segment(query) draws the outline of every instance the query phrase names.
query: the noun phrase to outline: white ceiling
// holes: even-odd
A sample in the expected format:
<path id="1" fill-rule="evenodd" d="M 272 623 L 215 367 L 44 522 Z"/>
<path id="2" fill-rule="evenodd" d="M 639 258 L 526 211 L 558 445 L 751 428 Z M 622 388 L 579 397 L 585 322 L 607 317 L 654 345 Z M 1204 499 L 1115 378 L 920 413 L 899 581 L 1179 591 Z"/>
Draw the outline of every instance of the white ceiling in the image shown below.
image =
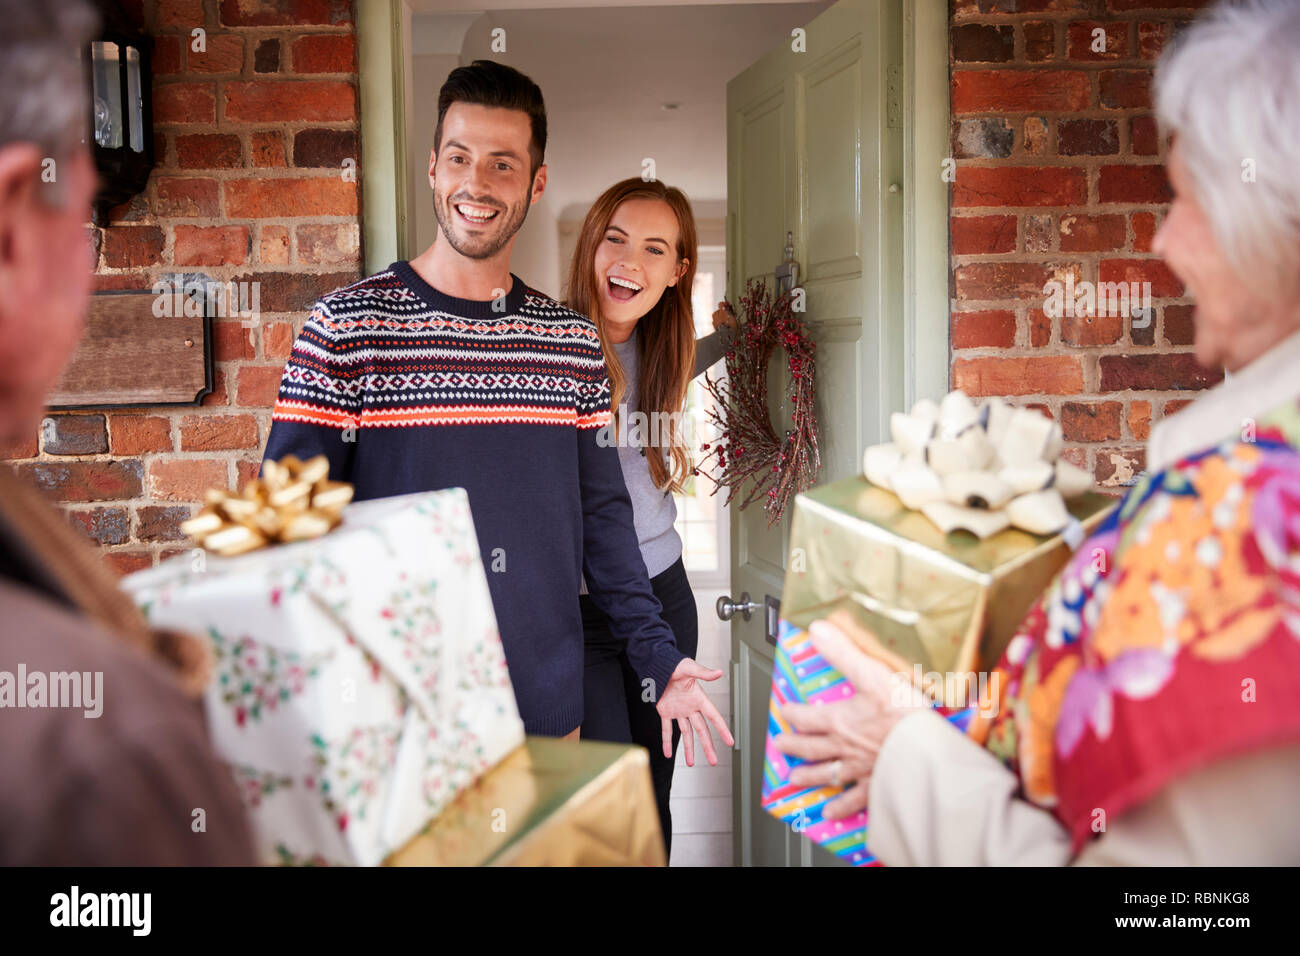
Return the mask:
<path id="1" fill-rule="evenodd" d="M 533 78 L 541 86 L 548 110 L 548 204 L 559 220 L 581 217 L 600 190 L 620 179 L 641 174 L 643 157 L 655 159 L 657 178 L 686 192 L 699 216 L 723 216 L 726 196 L 726 82 L 771 49 L 788 41 L 792 29 L 816 17 L 830 2 L 684 4 L 671 0 L 651 6 L 604 3 L 595 5 L 583 0 L 508 0 L 514 9 L 502 10 L 480 0 L 407 0 L 413 10 L 442 13 L 484 11 L 472 17 L 412 18 L 412 36 L 440 34 L 449 39 L 463 29 L 462 63 L 481 56 L 510 64 Z M 493 28 L 506 28 L 507 52 L 494 54 L 489 47 Z M 663 110 L 664 103 L 679 103 L 677 110 Z"/>

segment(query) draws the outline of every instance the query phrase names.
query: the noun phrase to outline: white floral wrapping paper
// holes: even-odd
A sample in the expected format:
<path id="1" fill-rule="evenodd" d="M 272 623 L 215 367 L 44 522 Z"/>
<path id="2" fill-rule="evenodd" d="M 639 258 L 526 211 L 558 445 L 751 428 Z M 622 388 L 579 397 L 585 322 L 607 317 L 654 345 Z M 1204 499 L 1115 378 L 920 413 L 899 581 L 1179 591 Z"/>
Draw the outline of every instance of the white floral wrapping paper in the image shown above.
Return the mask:
<path id="1" fill-rule="evenodd" d="M 203 702 L 214 747 L 234 773 L 250 815 L 261 858 L 267 863 L 376 865 L 409 840 L 471 783 L 525 741 L 464 489 L 452 489 L 357 503 L 344 509 L 342 524 L 324 537 L 225 559 L 199 549 L 124 578 L 123 585 L 154 625 L 205 635 L 211 641 L 216 663 Z"/>

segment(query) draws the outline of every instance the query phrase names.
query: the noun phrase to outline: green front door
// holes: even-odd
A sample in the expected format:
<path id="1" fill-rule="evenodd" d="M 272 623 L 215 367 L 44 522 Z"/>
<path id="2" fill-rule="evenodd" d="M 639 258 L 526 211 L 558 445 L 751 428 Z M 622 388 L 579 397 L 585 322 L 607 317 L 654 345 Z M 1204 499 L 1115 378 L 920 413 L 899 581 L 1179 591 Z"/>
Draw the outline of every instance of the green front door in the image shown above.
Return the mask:
<path id="1" fill-rule="evenodd" d="M 798 37 L 759 60 L 728 84 L 728 298 L 737 303 L 748 279 L 771 275 L 782 258 L 787 231 L 793 233 L 800 285 L 806 290 L 806 318 L 817 345 L 818 414 L 821 429 L 822 483 L 857 473 L 863 448 L 886 435 L 889 413 L 904 406 L 910 369 L 904 299 L 904 0 L 842 0 L 807 25 L 801 52 Z M 759 505 L 738 512 L 733 504 L 731 519 L 732 598 L 746 592 L 760 606 L 747 622 L 739 613 L 732 618 L 731 648 L 733 708 L 738 750 L 732 773 L 736 865 L 835 865 L 835 858 L 766 814 L 760 804 L 763 756 L 774 648 L 767 638 L 766 597 L 780 599 L 787 562 L 789 518 L 770 529 Z M 769 406 L 779 432 L 790 412 L 780 404 L 789 380 L 782 357 L 776 356 L 769 377 Z"/>

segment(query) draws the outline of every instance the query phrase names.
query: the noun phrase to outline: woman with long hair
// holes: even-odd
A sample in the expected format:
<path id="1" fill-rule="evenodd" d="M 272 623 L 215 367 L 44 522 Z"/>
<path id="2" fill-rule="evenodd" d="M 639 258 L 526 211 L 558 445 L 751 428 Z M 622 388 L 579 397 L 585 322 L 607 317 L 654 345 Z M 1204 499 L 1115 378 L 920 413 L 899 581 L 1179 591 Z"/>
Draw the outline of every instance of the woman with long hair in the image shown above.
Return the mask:
<path id="1" fill-rule="evenodd" d="M 682 542 L 674 527 L 676 509 L 672 492 L 681 491 L 693 467 L 681 420 L 690 381 L 720 358 L 730 337 L 719 330 L 696 342 L 691 297 L 697 262 L 697 233 L 689 202 L 680 189 L 632 177 L 610 186 L 595 202 L 584 220 L 569 273 L 566 306 L 590 317 L 598 327 L 608 369 L 614 423 L 609 432 L 618 449 L 633 510 L 639 544 L 653 588 L 682 653 L 694 657 L 698 641 L 697 611 L 682 559 Z M 586 595 L 585 581 L 581 601 L 585 638 L 583 738 L 640 744 L 649 750 L 653 782 L 666 848 L 671 850 L 670 792 L 674 759 L 663 756 L 663 736 L 653 688 L 643 688 L 630 665 L 623 645 L 612 635 L 607 618 Z M 734 322 L 726 309 L 714 313 L 714 328 Z M 673 754 L 684 729 L 673 728 Z"/>

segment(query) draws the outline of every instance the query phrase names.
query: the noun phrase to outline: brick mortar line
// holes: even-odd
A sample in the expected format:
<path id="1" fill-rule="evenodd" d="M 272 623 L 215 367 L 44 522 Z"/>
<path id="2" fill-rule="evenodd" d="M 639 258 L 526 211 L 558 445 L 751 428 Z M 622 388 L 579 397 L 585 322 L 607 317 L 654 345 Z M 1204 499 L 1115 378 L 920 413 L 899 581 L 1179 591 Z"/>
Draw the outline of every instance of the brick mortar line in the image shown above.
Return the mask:
<path id="1" fill-rule="evenodd" d="M 985 397 L 998 397 L 1012 404 L 1042 404 L 1051 407 L 1054 400 L 1058 405 L 1066 403 L 1098 403 L 1108 401 L 1118 401 L 1127 408 L 1135 401 L 1142 401 L 1152 405 L 1152 423 L 1167 417 L 1160 406 L 1167 402 L 1188 399 L 1189 395 L 1196 396 L 1207 390 L 1185 391 L 1138 392 L 1130 389 L 1124 392 L 1095 394 L 1086 392 L 1065 394 L 1059 393 L 1036 393 L 990 396 L 971 396 L 975 401 Z M 1077 442 L 1081 444 L 1094 446 L 1119 440 L 1115 439 L 1106 439 L 1096 442 Z"/>
<path id="2" fill-rule="evenodd" d="M 945 157 L 953 160 L 957 169 L 982 169 L 1073 168 L 1088 169 L 1094 166 L 1119 166 L 1125 168 L 1137 168 L 1168 165 L 1156 155 L 1115 153 L 1103 154 L 1037 154 L 1022 152 L 1019 156 L 995 157 L 982 156 L 960 157 Z M 1025 119 L 1042 118 L 1040 114 L 1028 114 Z M 1096 119 L 1093 117 L 1071 117 L 1083 120 Z M 956 186 L 956 182 L 948 182 L 949 187 Z M 1116 161 L 1128 158 L 1131 162 Z M 1030 162 L 1019 160 L 1035 160 Z"/>
<path id="3" fill-rule="evenodd" d="M 962 206 L 951 209 L 950 219 L 961 219 L 996 218 L 1000 216 L 1040 216 L 1047 215 L 1064 217 L 1069 216 L 1092 215 L 1096 212 L 1095 207 L 1085 206 L 1081 209 L 1065 206 L 1004 206 L 988 207 Z M 1100 203 L 1096 205 L 1109 207 L 1100 211 L 1100 215 L 1129 216 L 1142 213 L 1154 213 L 1167 210 L 1169 203 L 1148 204 L 1132 203 Z M 980 212 L 981 209 L 997 210 L 993 213 Z M 1112 208 L 1117 206 L 1132 206 L 1132 209 Z M 1000 255 L 1004 253 L 987 253 L 991 255 Z"/>
<path id="4" fill-rule="evenodd" d="M 173 170 L 161 170 L 163 178 L 186 179 L 211 179 L 218 182 L 245 181 L 265 181 L 269 182 L 292 179 L 315 179 L 330 180 L 340 178 L 340 167 L 314 166 L 307 167 L 277 166 L 272 167 L 218 168 L 176 168 L 175 172 L 182 175 L 173 175 Z M 342 180 L 347 184 L 360 188 L 359 178 L 350 182 Z M 193 217 L 164 217 L 169 218 L 197 218 Z"/>
<path id="5" fill-rule="evenodd" d="M 953 349 L 953 362 L 963 358 L 972 359 L 991 358 L 1000 360 L 1011 359 L 1066 357 L 1085 358 L 1100 358 L 1108 355 L 1133 356 L 1151 355 L 1161 357 L 1185 354 L 1194 354 L 1194 346 L 1142 346 L 1128 345 L 1118 349 L 1119 343 L 1114 346 L 1087 346 L 1073 347 L 1064 345 L 1036 347 L 1028 346 L 1024 347 L 1014 346 L 1004 348 L 993 346 L 980 346 Z M 1134 353 L 1134 349 L 1146 350 Z"/>
<path id="6" fill-rule="evenodd" d="M 1028 11 L 984 12 L 971 14 L 951 13 L 949 25 L 960 26 L 972 24 L 1000 26 L 1042 22 L 1055 24 L 1084 23 L 1163 23 L 1176 24 L 1188 22 L 1205 8 L 1189 6 L 1182 11 L 1165 8 L 1146 8 L 1142 10 L 1093 15 L 1082 12 L 1052 11 L 1032 12 Z"/>
<path id="7" fill-rule="evenodd" d="M 219 228 L 225 225 L 238 226 L 268 226 L 283 225 L 287 228 L 294 226 L 311 225 L 348 225 L 357 221 L 355 217 L 341 216 L 321 217 L 299 216 L 246 219 L 228 219 L 216 217 L 169 217 L 153 221 L 123 222 L 99 228 L 126 230 L 130 229 L 163 228 L 167 226 L 188 225 L 205 228 Z M 104 266 L 105 270 L 110 269 L 130 271 L 138 269 L 156 268 L 154 266 Z M 281 264 L 280 268 L 289 268 L 288 264 Z"/>
<path id="8" fill-rule="evenodd" d="M 1154 107 L 1130 107 L 1118 108 L 1090 107 L 1085 110 L 1051 109 L 1040 110 L 994 111 L 987 110 L 952 113 L 953 126 L 958 126 L 961 120 L 974 119 L 1014 120 L 1018 126 L 1026 119 L 1036 118 L 1059 122 L 1063 120 L 1108 120 L 1117 122 L 1138 118 L 1155 117 Z M 969 157 L 951 157 L 959 162 L 975 160 L 1006 161 L 1012 157 L 995 157 L 973 156 Z M 1105 158 L 1114 154 L 1082 154 L 1080 158 Z M 1149 159 L 1154 158 L 1146 154 L 1136 154 L 1135 158 Z M 1070 158 L 1069 155 L 1052 154 L 1062 158 Z M 1040 155 L 1025 152 L 1026 156 Z"/>
<path id="9" fill-rule="evenodd" d="M 229 133 L 269 131 L 281 131 L 287 129 L 297 131 L 301 129 L 325 128 L 333 130 L 359 130 L 360 124 L 355 120 L 321 120 L 317 121 L 296 119 L 279 121 L 264 120 L 252 121 L 230 121 L 239 124 L 235 130 L 215 130 L 215 123 L 204 121 L 187 122 L 177 121 L 160 122 L 155 124 L 155 129 L 167 133 L 187 133 L 191 128 L 196 127 L 218 133 L 224 132 Z"/>
<path id="10" fill-rule="evenodd" d="M 199 73 L 188 71 L 176 73 L 152 74 L 155 89 L 179 85 L 213 85 L 219 87 L 224 84 L 234 82 L 247 84 L 266 82 L 287 83 L 319 80 L 333 82 L 345 81 L 354 88 L 359 87 L 358 73 L 354 71 L 338 71 L 305 73 L 289 71 L 278 71 L 274 73 L 259 73 L 245 74 L 242 67 L 240 71 L 224 71 L 212 73 Z"/>
<path id="11" fill-rule="evenodd" d="M 1029 262 L 1024 257 L 1043 256 L 1120 256 L 1126 253 L 1133 253 L 1132 259 L 1148 254 L 1144 251 L 1125 248 L 1116 249 L 1077 251 L 1057 250 L 1035 251 L 1019 249 L 995 253 L 972 253 L 952 254 L 954 259 L 958 258 L 976 260 L 955 264 L 958 266 L 979 264 L 985 262 L 992 264 L 1012 264 Z"/>
<path id="12" fill-rule="evenodd" d="M 1082 359 L 1091 358 L 1101 358 L 1109 355 L 1132 356 L 1152 355 L 1158 358 L 1184 354 L 1194 354 L 1194 348 L 1183 346 L 1127 346 L 1123 349 L 1089 346 L 1078 347 L 1071 351 L 1061 351 L 1051 350 L 1046 346 L 1040 348 L 1015 346 L 1003 348 L 992 346 L 978 346 L 953 349 L 953 364 L 962 359 L 989 359 L 1006 360 L 1040 358 L 1070 357 Z M 1093 393 L 1100 395 L 1113 393 L 1098 390 Z M 1130 349 L 1145 349 L 1145 352 L 1133 353 Z M 1073 348 L 1068 346 L 1058 346 L 1063 349 Z"/>
<path id="13" fill-rule="evenodd" d="M 955 60 L 950 53 L 950 70 L 953 76 L 967 72 L 981 72 L 1020 73 L 1028 75 L 1039 73 L 1075 72 L 1096 73 L 1111 70 L 1152 73 L 1158 65 L 1162 54 L 1151 60 L 1137 56 L 1111 60 L 1089 60 L 1069 59 L 1038 61 L 1011 61 Z M 292 77 L 314 76 L 318 74 L 296 74 Z M 162 74 L 165 79 L 179 74 Z M 341 74 L 319 74 L 333 77 Z M 212 74 L 212 76 L 226 76 L 226 74 Z"/>
<path id="14" fill-rule="evenodd" d="M 1040 61 L 1016 60 L 999 61 L 983 60 L 958 60 L 950 57 L 950 67 L 953 74 L 968 72 L 1008 72 L 1023 73 L 1060 72 L 1092 68 L 1096 70 L 1118 69 L 1140 72 L 1152 72 L 1159 62 L 1159 58 L 1149 59 L 1138 57 L 1110 60 L 1083 60 L 1069 59 Z M 295 76 L 311 76 L 316 74 L 291 74 Z M 164 77 L 172 77 L 178 74 L 165 74 Z M 342 74 L 318 74 L 333 76 Z M 221 77 L 226 74 L 214 74 Z"/>
<path id="15" fill-rule="evenodd" d="M 191 30 L 201 27 L 206 31 L 209 39 L 214 35 L 233 35 L 245 37 L 255 36 L 263 39 L 281 37 L 299 38 L 312 35 L 333 36 L 357 35 L 354 26 L 343 26 L 308 24 L 295 24 L 252 26 L 237 26 L 220 24 L 213 28 L 204 23 L 189 27 L 180 27 L 172 25 L 164 27 L 150 27 L 145 32 L 151 37 L 173 36 L 191 38 Z"/>
<path id="16" fill-rule="evenodd" d="M 271 182 L 295 179 L 312 179 L 329 180 L 340 179 L 340 167 L 277 167 L 234 168 L 193 170 L 177 170 L 181 172 L 191 172 L 195 175 L 172 175 L 168 172 L 164 172 L 164 178 L 185 179 L 209 179 L 222 183 L 229 182 L 258 181 Z M 356 187 L 358 192 L 361 184 L 358 178 L 352 181 L 342 180 L 345 184 Z M 177 217 L 165 216 L 161 218 L 202 218 L 200 217 Z M 258 175 L 247 175 L 255 171 Z M 360 170 L 360 162 L 356 167 Z"/>

